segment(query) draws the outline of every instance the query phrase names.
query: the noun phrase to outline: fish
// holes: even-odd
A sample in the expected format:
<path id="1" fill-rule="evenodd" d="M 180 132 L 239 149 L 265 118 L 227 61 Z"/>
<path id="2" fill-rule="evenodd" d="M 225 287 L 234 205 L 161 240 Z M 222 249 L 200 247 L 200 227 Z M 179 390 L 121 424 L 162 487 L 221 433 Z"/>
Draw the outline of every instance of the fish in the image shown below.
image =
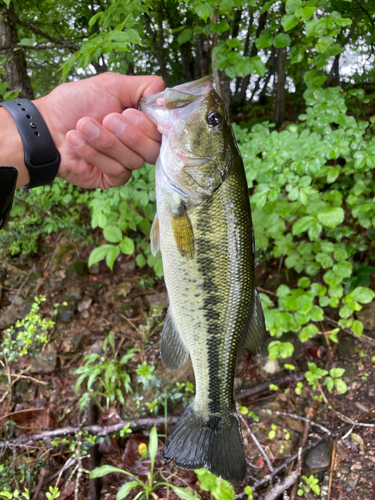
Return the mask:
<path id="1" fill-rule="evenodd" d="M 210 76 L 199 80 L 168 88 L 163 92 L 141 99 L 140 108 L 157 126 L 162 135 L 161 149 L 155 169 L 157 212 L 150 233 L 152 254 L 161 251 L 165 280 L 170 302 L 161 337 L 161 358 L 164 365 L 171 370 L 178 370 L 191 357 L 195 378 L 195 398 L 182 414 L 166 440 L 162 457 L 182 470 L 192 470 L 204 467 L 216 475 L 235 484 L 241 483 L 246 473 L 246 463 L 240 423 L 233 396 L 233 384 L 238 350 L 242 345 L 253 354 L 258 353 L 267 337 L 262 306 L 255 284 L 254 269 L 254 235 L 247 184 L 242 158 L 238 149 L 225 104 L 216 92 Z"/>

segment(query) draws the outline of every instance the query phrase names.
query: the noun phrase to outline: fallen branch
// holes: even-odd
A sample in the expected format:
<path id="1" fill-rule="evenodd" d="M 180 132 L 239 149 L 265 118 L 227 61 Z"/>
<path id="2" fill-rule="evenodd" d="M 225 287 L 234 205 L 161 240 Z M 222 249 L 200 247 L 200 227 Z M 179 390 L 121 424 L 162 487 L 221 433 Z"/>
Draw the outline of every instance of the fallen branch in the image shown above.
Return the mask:
<path id="1" fill-rule="evenodd" d="M 279 411 L 266 409 L 260 409 L 259 411 L 267 413 L 269 413 L 281 416 L 285 416 L 308 423 L 313 426 L 315 426 L 319 428 L 325 432 L 331 435 L 331 431 L 325 427 L 305 417 L 299 416 L 297 415 Z"/>
<path id="2" fill-rule="evenodd" d="M 247 390 L 243 391 L 238 394 L 234 396 L 235 401 L 245 399 L 258 394 L 265 391 L 269 390 L 270 384 L 274 384 L 280 386 L 290 382 L 296 382 L 300 381 L 304 379 L 304 373 L 300 372 L 295 374 L 285 376 L 277 380 L 272 380 L 266 381 L 258 385 Z"/>
<path id="3" fill-rule="evenodd" d="M 118 423 L 107 426 L 93 425 L 82 427 L 82 431 L 86 430 L 91 434 L 98 436 L 105 436 L 120 431 L 128 424 L 131 430 L 138 430 L 148 428 L 150 428 L 155 425 L 160 426 L 164 425 L 165 421 L 165 417 L 153 417 L 151 418 L 143 418 L 136 420 L 127 419 L 121 420 Z M 36 441 L 70 435 L 74 435 L 80 431 L 79 427 L 67 427 L 33 434 L 21 436 L 17 438 L 5 440 L 0 440 L 0 450 L 9 447 L 11 448 L 25 445 L 31 442 Z M 167 420 L 168 425 L 175 424 L 180 416 L 170 416 Z"/>
<path id="4" fill-rule="evenodd" d="M 336 321 L 326 316 L 324 316 L 324 320 L 326 321 L 330 324 L 336 327 L 341 329 L 344 332 L 350 335 L 360 341 L 365 341 L 370 344 L 374 346 L 375 346 L 375 340 L 363 334 L 360 336 L 357 335 L 350 330 L 346 328 L 341 327 Z"/>
<path id="5" fill-rule="evenodd" d="M 276 500 L 282 493 L 288 489 L 294 484 L 295 484 L 298 479 L 298 472 L 294 471 L 289 475 L 284 478 L 281 482 L 277 484 L 267 492 L 263 499 L 264 500 Z"/>

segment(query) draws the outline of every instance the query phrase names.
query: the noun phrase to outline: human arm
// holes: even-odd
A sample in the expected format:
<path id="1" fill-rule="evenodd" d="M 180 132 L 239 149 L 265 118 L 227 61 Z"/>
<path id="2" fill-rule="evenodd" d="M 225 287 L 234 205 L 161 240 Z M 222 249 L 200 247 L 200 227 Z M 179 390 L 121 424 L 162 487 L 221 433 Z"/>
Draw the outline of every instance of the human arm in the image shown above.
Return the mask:
<path id="1" fill-rule="evenodd" d="M 113 73 L 106 73 L 87 79 L 61 85 L 48 95 L 33 102 L 38 109 L 46 123 L 56 147 L 61 155 L 61 163 L 57 175 L 79 186 L 87 188 L 106 188 L 123 184 L 129 180 L 132 170 L 139 167 L 146 161 L 154 163 L 160 148 L 160 135 L 153 124 L 137 109 L 140 98 L 163 90 L 164 84 L 158 76 L 126 76 Z M 17 187 L 28 184 L 29 175 L 24 163 L 24 149 L 14 121 L 6 109 L 0 108 L 0 165 L 12 165 L 18 169 L 19 176 Z M 124 130 L 120 134 L 111 132 L 116 122 L 122 124 Z M 138 123 L 134 124 L 134 118 L 138 119 Z"/>

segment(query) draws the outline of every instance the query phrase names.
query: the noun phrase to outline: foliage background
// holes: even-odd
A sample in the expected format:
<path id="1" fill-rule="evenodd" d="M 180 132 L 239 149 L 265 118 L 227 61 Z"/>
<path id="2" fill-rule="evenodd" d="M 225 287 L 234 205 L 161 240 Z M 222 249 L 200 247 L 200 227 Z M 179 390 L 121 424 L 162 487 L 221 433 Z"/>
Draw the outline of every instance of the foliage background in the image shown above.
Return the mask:
<path id="1" fill-rule="evenodd" d="M 345 331 L 353 336 L 372 335 L 375 330 L 375 191 L 374 84 L 375 4 L 370 0 L 269 0 L 176 1 L 172 0 L 91 0 L 82 2 L 39 0 L 0 0 L 0 99 L 11 99 L 18 95 L 33 99 L 45 95 L 61 82 L 84 78 L 110 70 L 126 74 L 159 74 L 169 87 L 211 74 L 218 90 L 230 109 L 238 144 L 244 160 L 252 209 L 256 243 L 257 278 L 270 276 L 268 288 L 260 290 L 268 328 L 272 337 L 268 347 L 271 360 L 277 359 L 292 371 L 290 360 L 294 352 L 313 339 L 325 338 L 329 346 L 334 345 Z M 152 256 L 149 246 L 149 233 L 155 211 L 154 168 L 146 164 L 127 185 L 107 191 L 82 190 L 57 179 L 52 185 L 17 193 L 11 219 L 0 235 L 1 257 L 5 264 L 16 258 L 25 262 L 42 247 L 44 238 L 51 234 L 67 234 L 76 244 L 90 247 L 89 265 L 104 260 L 111 270 L 120 255 L 134 256 L 138 268 L 150 268 L 154 277 L 161 280 L 163 271 L 160 255 Z M 342 368 L 336 367 L 326 371 L 309 362 L 305 378 L 315 392 L 321 379 L 328 391 L 346 392 Z M 116 391 L 107 400 L 107 406 L 119 397 L 122 380 L 116 375 Z M 121 372 L 114 360 L 108 359 L 105 369 Z M 95 359 L 87 361 L 81 376 L 90 370 Z M 137 376 L 149 380 L 139 364 Z M 161 404 L 158 400 L 153 407 L 157 412 Z"/>

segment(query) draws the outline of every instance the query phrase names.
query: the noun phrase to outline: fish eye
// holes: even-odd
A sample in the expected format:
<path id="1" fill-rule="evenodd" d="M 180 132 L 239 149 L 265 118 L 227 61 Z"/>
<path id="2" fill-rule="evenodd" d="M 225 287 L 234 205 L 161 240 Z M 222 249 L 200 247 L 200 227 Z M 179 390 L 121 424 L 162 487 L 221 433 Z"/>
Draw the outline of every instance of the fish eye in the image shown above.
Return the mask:
<path id="1" fill-rule="evenodd" d="M 214 111 L 210 111 L 207 116 L 207 120 L 208 124 L 215 127 L 216 126 L 220 124 L 222 119 L 221 115 L 218 112 Z"/>

